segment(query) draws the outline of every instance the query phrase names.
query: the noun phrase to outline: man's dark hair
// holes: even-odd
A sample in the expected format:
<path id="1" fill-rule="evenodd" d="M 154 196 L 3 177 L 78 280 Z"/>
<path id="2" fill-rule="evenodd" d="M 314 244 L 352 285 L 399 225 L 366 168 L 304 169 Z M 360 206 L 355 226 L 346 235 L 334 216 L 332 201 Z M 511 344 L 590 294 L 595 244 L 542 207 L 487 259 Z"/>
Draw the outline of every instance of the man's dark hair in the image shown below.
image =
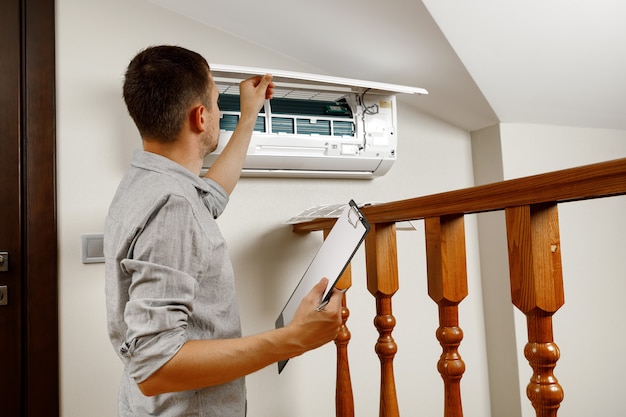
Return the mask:
<path id="1" fill-rule="evenodd" d="M 142 51 L 132 59 L 126 71 L 123 89 L 123 96 L 129 113 L 143 138 L 151 138 L 165 143 L 174 141 L 181 131 L 187 112 L 192 105 L 198 101 L 210 109 L 210 93 L 209 64 L 200 54 L 181 47 L 164 45 L 151 47 Z"/>

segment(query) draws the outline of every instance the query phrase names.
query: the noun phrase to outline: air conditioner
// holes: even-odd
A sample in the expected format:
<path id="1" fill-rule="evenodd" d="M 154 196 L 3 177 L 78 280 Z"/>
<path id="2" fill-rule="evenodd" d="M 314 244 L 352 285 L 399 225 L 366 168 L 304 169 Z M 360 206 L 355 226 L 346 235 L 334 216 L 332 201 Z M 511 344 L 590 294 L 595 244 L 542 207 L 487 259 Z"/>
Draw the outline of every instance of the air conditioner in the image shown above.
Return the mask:
<path id="1" fill-rule="evenodd" d="M 368 179 L 384 175 L 390 169 L 397 157 L 396 93 L 427 94 L 425 89 L 335 77 L 255 68 L 228 66 L 211 64 L 211 72 L 219 90 L 220 124 L 220 134 L 218 148 L 204 159 L 203 173 L 208 169 L 223 150 L 231 136 L 240 116 L 239 101 L 239 83 L 252 76 L 272 73 L 275 86 L 273 99 L 267 101 L 259 114 L 244 164 L 242 176 L 277 177 L 356 178 Z"/>

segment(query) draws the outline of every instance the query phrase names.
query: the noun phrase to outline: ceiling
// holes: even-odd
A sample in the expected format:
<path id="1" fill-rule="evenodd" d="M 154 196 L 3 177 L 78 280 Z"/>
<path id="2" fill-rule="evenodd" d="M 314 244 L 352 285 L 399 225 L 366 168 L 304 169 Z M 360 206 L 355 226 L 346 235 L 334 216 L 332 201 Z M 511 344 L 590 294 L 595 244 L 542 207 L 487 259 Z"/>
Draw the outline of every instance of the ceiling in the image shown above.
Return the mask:
<path id="1" fill-rule="evenodd" d="M 314 1 L 266 0 L 261 3 L 217 0 L 148 0 L 166 8 L 234 36 L 302 62 L 329 75 L 427 88 L 429 95 L 407 96 L 399 98 L 423 112 L 470 131 L 502 122 L 532 123 L 626 130 L 626 3 L 622 0 L 526 0 L 522 2 L 510 0 L 318 0 Z"/>

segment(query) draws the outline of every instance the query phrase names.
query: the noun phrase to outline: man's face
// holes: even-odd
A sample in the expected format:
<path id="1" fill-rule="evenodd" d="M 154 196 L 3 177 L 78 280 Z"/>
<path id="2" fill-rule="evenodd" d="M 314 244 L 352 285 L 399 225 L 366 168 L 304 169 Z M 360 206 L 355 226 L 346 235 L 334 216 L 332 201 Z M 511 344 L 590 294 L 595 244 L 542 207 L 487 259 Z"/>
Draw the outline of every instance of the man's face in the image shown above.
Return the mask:
<path id="1" fill-rule="evenodd" d="M 217 147 L 219 139 L 219 134 L 220 130 L 219 127 L 220 113 L 218 103 L 219 92 L 211 74 L 210 76 L 211 93 L 210 96 L 210 108 L 207 108 L 207 113 L 206 117 L 207 123 L 203 138 L 202 137 L 203 153 L 203 157 L 214 151 Z"/>

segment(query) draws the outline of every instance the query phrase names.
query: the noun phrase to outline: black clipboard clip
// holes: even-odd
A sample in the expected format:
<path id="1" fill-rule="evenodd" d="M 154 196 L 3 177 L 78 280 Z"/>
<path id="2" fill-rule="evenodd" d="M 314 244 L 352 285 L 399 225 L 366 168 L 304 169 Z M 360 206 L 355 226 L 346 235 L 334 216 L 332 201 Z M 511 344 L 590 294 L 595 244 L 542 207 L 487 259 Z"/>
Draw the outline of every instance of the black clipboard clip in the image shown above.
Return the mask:
<path id="1" fill-rule="evenodd" d="M 364 218 L 360 211 L 354 202 L 351 200 L 349 207 L 348 216 L 348 222 L 356 229 L 359 225 L 364 219 Z"/>
<path id="2" fill-rule="evenodd" d="M 329 298 L 324 301 L 322 301 L 320 305 L 316 307 L 316 311 L 319 311 L 317 312 L 324 310 L 324 309 L 328 304 L 330 302 L 330 298 Z M 347 288 L 343 288 L 345 289 L 337 290 L 342 294 L 343 294 L 349 289 Z"/>

